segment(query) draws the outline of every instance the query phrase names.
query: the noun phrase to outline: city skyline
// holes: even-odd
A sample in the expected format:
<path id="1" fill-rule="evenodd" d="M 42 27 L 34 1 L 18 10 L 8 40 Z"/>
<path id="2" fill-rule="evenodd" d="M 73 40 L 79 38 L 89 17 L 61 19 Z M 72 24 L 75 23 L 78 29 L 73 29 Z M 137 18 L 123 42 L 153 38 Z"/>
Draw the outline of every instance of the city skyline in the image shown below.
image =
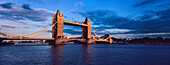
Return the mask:
<path id="1" fill-rule="evenodd" d="M 80 22 L 84 21 L 86 16 L 90 19 L 92 20 L 92 27 L 99 36 L 101 36 L 105 34 L 109 34 L 113 37 L 124 38 L 131 37 L 129 38 L 146 37 L 159 37 L 157 36 L 165 37 L 170 37 L 170 31 L 167 29 L 170 29 L 169 23 L 170 19 L 169 17 L 170 15 L 170 4 L 169 0 L 127 0 L 118 0 L 120 1 L 115 0 L 109 1 L 111 0 L 102 1 L 104 0 L 94 0 L 90 1 L 84 0 L 53 0 L 50 1 L 46 0 L 25 0 L 21 1 L 17 0 L 1 0 L 0 3 L 0 30 L 3 31 L 13 34 L 21 34 L 19 35 L 31 34 L 33 30 L 34 32 L 38 31 L 44 28 L 50 24 L 52 23 L 52 14 L 56 12 L 58 8 L 63 14 L 64 12 L 64 19 L 67 20 L 76 21 Z M 67 36 L 81 36 L 81 27 L 79 28 L 72 26 L 64 26 L 64 35 Z M 51 37 L 51 31 L 45 33 Z M 46 37 L 45 34 L 44 37 Z"/>

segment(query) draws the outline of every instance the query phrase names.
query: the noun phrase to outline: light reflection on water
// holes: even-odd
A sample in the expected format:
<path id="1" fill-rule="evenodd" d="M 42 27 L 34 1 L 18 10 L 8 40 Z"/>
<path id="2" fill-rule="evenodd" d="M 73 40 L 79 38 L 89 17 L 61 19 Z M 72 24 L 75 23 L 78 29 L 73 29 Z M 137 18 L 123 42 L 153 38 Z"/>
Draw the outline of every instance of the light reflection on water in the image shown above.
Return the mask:
<path id="1" fill-rule="evenodd" d="M 47 65 L 111 65 L 115 64 L 124 65 L 128 64 L 129 65 L 169 65 L 170 57 L 170 46 L 166 45 L 141 45 L 143 44 L 137 45 L 126 45 L 106 44 L 102 44 L 86 45 L 76 44 L 58 45 L 54 46 L 46 44 L 28 44 L 24 43 L 26 44 L 7 45 L 1 45 L 0 48 L 0 65 L 30 65 L 34 64 Z"/>

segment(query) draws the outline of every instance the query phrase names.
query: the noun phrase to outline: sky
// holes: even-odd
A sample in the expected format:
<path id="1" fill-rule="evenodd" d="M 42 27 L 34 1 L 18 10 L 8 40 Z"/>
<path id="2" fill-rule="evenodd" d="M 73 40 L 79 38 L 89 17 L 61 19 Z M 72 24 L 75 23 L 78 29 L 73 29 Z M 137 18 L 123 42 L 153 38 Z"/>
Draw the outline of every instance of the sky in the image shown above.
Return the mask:
<path id="1" fill-rule="evenodd" d="M 85 16 L 92 20 L 92 29 L 96 32 L 98 36 L 102 36 L 106 34 L 110 34 L 112 37 L 123 38 L 133 38 L 154 37 L 159 37 L 170 38 L 170 0 L 0 0 L 0 31 L 6 32 L 11 34 L 15 34 L 21 36 L 27 35 L 41 30 L 46 27 L 52 23 L 52 16 L 59 8 L 60 12 L 64 14 L 64 19 L 69 21 L 80 22 L 80 23 L 85 20 Z M 64 25 L 64 36 L 70 36 L 72 37 L 77 36 L 81 36 L 82 32 L 81 27 L 70 26 L 68 25 Z M 39 36 L 40 37 L 51 38 L 51 30 Z"/>

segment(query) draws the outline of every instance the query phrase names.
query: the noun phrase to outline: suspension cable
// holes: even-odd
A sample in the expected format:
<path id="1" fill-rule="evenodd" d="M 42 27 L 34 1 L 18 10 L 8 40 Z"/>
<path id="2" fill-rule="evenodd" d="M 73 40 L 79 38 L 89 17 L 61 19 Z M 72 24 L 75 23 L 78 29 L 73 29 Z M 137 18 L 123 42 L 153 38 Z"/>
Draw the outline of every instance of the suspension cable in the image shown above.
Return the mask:
<path id="1" fill-rule="evenodd" d="M 53 27 L 54 27 L 57 22 L 55 22 L 52 26 L 52 24 L 45 28 L 44 29 L 32 34 L 25 36 L 26 37 L 34 37 L 46 32 L 47 31 L 48 31 Z"/>
<path id="2" fill-rule="evenodd" d="M 55 24 L 51 24 L 45 28 L 39 31 L 28 35 L 22 36 L 20 36 L 8 33 L 0 31 L 0 33 L 10 37 L 32 37 L 37 36 L 47 31 L 48 31 L 53 27 L 54 27 L 57 22 L 53 23 Z"/>

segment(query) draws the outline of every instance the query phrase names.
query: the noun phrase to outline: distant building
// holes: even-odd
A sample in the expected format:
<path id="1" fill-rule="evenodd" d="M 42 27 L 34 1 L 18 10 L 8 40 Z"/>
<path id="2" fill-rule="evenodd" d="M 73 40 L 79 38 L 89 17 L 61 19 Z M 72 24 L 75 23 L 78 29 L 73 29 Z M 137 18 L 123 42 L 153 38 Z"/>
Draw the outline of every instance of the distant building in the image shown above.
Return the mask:
<path id="1" fill-rule="evenodd" d="M 125 40 L 130 41 L 131 39 L 129 37 Z"/>

